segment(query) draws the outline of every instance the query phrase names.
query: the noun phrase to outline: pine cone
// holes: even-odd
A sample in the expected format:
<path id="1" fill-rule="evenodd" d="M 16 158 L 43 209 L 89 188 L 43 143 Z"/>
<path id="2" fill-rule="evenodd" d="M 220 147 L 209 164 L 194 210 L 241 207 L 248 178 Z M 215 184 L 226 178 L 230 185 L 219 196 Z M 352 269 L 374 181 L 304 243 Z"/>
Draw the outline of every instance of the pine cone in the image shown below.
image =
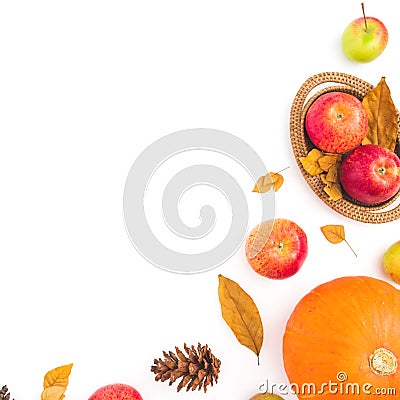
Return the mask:
<path id="1" fill-rule="evenodd" d="M 177 393 L 186 385 L 186 391 L 198 389 L 199 390 L 203 387 L 205 393 L 209 384 L 213 385 L 213 381 L 217 384 L 221 361 L 213 355 L 208 345 L 202 346 L 199 342 L 197 349 L 193 346 L 189 347 L 184 343 L 184 349 L 187 353 L 188 357 L 177 347 L 175 347 L 176 353 L 169 351 L 169 353 L 163 351 L 164 359 L 154 359 L 154 364 L 151 369 L 156 375 L 154 380 L 163 382 L 169 380 L 169 385 L 172 385 L 177 379 L 182 378 L 177 387 Z"/>
<path id="2" fill-rule="evenodd" d="M 5 385 L 1 388 L 0 393 L 0 400 L 10 400 L 10 392 L 9 394 L 8 389 L 6 385 Z"/>

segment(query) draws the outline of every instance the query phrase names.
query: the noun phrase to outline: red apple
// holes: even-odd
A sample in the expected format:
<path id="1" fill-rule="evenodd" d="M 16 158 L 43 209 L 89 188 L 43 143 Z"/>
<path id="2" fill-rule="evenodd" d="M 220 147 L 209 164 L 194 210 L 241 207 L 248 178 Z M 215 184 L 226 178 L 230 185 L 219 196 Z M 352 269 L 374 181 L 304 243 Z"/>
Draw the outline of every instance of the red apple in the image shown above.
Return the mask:
<path id="1" fill-rule="evenodd" d="M 316 147 L 325 152 L 330 153 L 338 153 L 343 154 L 353 149 L 361 143 L 367 133 L 368 125 L 368 115 L 363 105 L 359 99 L 349 94 L 341 92 L 329 92 L 318 97 L 309 108 L 305 118 L 305 129 L 310 139 Z"/>
<path id="2" fill-rule="evenodd" d="M 117 383 L 118 384 L 112 384 L 104 386 L 95 391 L 89 398 L 89 400 L 143 400 L 141 396 L 138 391 L 129 385 Z"/>
<path id="3" fill-rule="evenodd" d="M 343 188 L 348 195 L 359 202 L 366 204 L 375 204 L 383 202 L 394 196 L 400 189 L 400 159 L 395 153 L 381 146 L 371 144 L 358 147 L 347 156 L 343 161 L 340 168 L 340 181 Z"/>
<path id="4" fill-rule="evenodd" d="M 281 219 L 270 220 L 264 221 L 256 226 L 250 233 L 246 241 L 245 247 L 247 260 L 252 268 L 261 275 L 273 279 L 285 279 L 297 273 L 303 264 L 308 254 L 308 250 L 307 237 L 305 233 L 297 224 L 290 220 L 281 218 Z"/>

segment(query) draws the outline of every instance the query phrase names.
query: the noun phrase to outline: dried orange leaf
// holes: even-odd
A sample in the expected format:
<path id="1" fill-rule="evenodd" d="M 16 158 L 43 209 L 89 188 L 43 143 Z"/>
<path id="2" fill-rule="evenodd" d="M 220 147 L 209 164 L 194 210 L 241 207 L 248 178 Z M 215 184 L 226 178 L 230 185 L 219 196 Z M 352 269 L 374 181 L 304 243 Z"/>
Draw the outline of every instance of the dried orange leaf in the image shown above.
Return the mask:
<path id="1" fill-rule="evenodd" d="M 368 130 L 367 135 L 362 144 L 377 144 L 387 148 L 393 152 L 395 148 L 397 139 L 398 123 L 398 114 L 392 99 L 390 90 L 386 82 L 383 76 L 376 87 L 366 94 L 362 102 L 368 114 Z"/>
<path id="2" fill-rule="evenodd" d="M 342 156 L 339 154 L 327 154 L 322 157 L 318 159 L 318 163 L 321 169 L 326 172 L 333 166 L 336 165 L 341 162 Z"/>
<path id="3" fill-rule="evenodd" d="M 341 242 L 345 239 L 345 235 L 344 226 L 340 225 L 327 225 L 322 227 L 321 226 L 321 230 L 326 239 L 331 243 L 336 244 Z"/>
<path id="4" fill-rule="evenodd" d="M 344 226 L 342 225 L 327 225 L 320 228 L 323 234 L 327 240 L 331 243 L 336 244 L 340 243 L 344 241 L 356 257 L 357 257 L 357 255 L 346 239 L 345 234 Z"/>
<path id="5" fill-rule="evenodd" d="M 277 173 L 276 172 L 273 176 L 273 183 L 274 191 L 276 192 L 280 189 L 284 182 L 284 179 L 282 175 Z"/>
<path id="6" fill-rule="evenodd" d="M 335 201 L 336 201 L 342 198 L 343 197 L 341 187 L 338 183 L 332 183 L 332 186 L 326 186 L 325 185 L 324 190 L 328 195 L 330 200 Z"/>
<path id="7" fill-rule="evenodd" d="M 254 188 L 253 187 L 253 192 L 259 193 L 263 193 L 267 192 L 273 187 L 276 193 L 282 185 L 284 181 L 284 180 L 283 176 L 278 173 L 271 172 L 259 178 Z"/>
<path id="8" fill-rule="evenodd" d="M 326 175 L 326 180 L 333 183 L 339 183 L 339 164 L 333 164 L 329 169 Z"/>
<path id="9" fill-rule="evenodd" d="M 219 274 L 219 283 L 218 292 L 221 308 L 223 318 L 233 332 L 240 343 L 251 350 L 259 357 L 263 341 L 263 327 L 260 315 L 258 309 L 253 300 L 237 283 Z"/>
<path id="10" fill-rule="evenodd" d="M 68 384 L 69 375 L 70 375 L 73 364 L 69 364 L 67 365 L 61 366 L 47 372 L 44 379 L 43 387 L 44 389 L 41 395 L 41 400 L 61 400 L 65 397 L 64 394 L 67 388 Z"/>

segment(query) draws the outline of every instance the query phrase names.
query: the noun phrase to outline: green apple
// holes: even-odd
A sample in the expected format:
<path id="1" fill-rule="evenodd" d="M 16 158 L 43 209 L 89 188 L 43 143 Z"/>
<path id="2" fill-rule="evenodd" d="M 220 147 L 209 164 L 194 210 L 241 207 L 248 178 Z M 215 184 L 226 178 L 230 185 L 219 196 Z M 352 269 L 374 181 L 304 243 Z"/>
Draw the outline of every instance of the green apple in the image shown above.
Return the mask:
<path id="1" fill-rule="evenodd" d="M 365 15 L 363 3 L 362 2 L 363 16 L 352 21 L 345 29 L 342 35 L 342 49 L 348 58 L 354 61 L 367 63 L 375 59 L 382 53 L 386 46 L 388 41 L 388 31 L 384 24 L 379 20 L 373 17 L 366 17 Z"/>
<path id="2" fill-rule="evenodd" d="M 383 259 L 383 264 L 385 273 L 395 282 L 400 284 L 400 241 L 397 241 L 388 248 L 384 254 Z"/>
<path id="3" fill-rule="evenodd" d="M 282 400 L 284 399 L 280 396 L 274 394 L 266 393 L 258 393 L 250 398 L 249 400 Z"/>

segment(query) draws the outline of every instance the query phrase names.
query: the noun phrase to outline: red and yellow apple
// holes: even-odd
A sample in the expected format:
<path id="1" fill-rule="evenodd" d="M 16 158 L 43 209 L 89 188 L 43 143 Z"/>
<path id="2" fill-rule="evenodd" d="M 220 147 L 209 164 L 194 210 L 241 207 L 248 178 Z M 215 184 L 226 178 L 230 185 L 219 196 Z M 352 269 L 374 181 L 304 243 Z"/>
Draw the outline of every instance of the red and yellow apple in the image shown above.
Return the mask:
<path id="1" fill-rule="evenodd" d="M 141 396 L 137 390 L 130 386 L 125 384 L 118 383 L 116 384 L 112 384 L 104 386 L 95 391 L 89 398 L 89 400 L 143 400 Z"/>
<path id="2" fill-rule="evenodd" d="M 275 394 L 267 393 L 257 393 L 257 394 L 253 396 L 248 400 L 282 400 L 284 399 L 280 396 Z"/>
<path id="3" fill-rule="evenodd" d="M 368 115 L 363 105 L 359 99 L 347 93 L 334 91 L 326 93 L 318 97 L 309 108 L 305 118 L 305 129 L 310 139 L 316 147 L 325 152 L 330 153 L 338 153 L 343 154 L 353 149 L 361 143 L 367 133 L 368 127 Z"/>
<path id="4" fill-rule="evenodd" d="M 344 53 L 350 60 L 364 63 L 372 61 L 380 55 L 386 47 L 388 40 L 388 32 L 386 27 L 379 19 L 372 17 L 365 17 L 364 8 L 363 6 L 363 12 L 364 16 L 353 20 L 345 29 L 342 35 L 342 48 Z"/>
<path id="5" fill-rule="evenodd" d="M 383 259 L 383 265 L 385 273 L 396 283 L 400 284 L 400 241 L 397 241 L 388 247 L 384 254 Z"/>
<path id="6" fill-rule="evenodd" d="M 400 159 L 395 153 L 379 145 L 370 144 L 360 146 L 351 152 L 343 161 L 340 167 L 339 175 L 341 184 L 345 192 L 352 198 L 360 202 L 368 205 L 381 203 L 388 200 L 396 194 L 400 189 Z"/>
<path id="7" fill-rule="evenodd" d="M 273 279 L 285 279 L 297 273 L 303 264 L 307 256 L 308 252 L 307 236 L 303 230 L 294 222 L 287 219 L 280 218 L 278 219 L 264 221 L 256 226 L 248 235 L 245 246 L 247 260 L 255 272 L 265 277 Z"/>

